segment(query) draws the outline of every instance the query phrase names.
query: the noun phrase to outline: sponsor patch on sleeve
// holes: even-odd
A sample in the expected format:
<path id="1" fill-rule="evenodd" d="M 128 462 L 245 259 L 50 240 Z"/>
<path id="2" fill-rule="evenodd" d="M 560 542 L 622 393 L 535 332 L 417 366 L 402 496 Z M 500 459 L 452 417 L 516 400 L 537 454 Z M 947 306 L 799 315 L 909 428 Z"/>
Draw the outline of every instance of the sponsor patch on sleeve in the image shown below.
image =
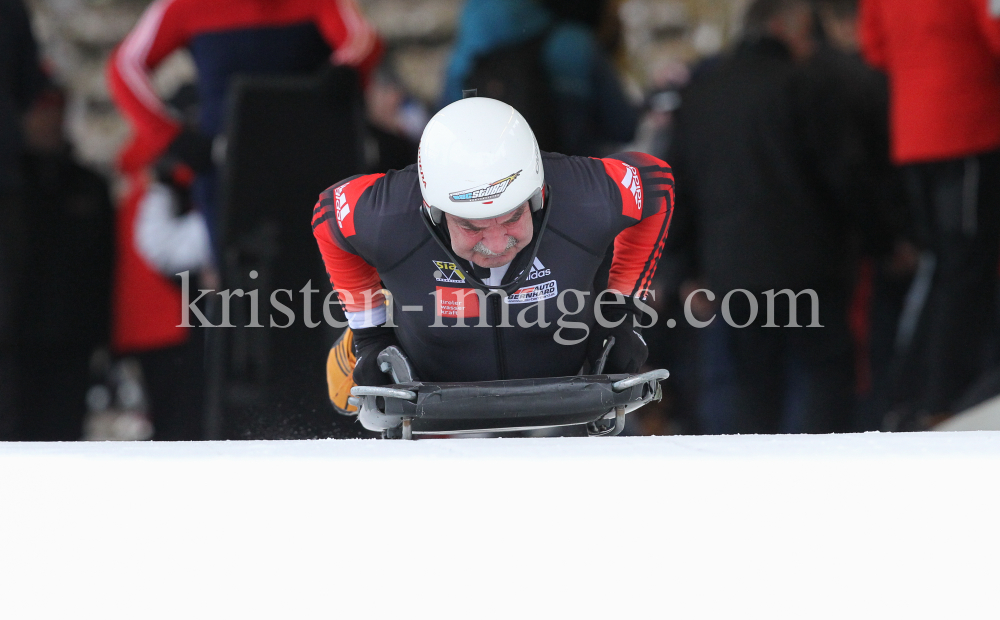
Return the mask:
<path id="1" fill-rule="evenodd" d="M 531 304 L 539 301 L 556 297 L 558 293 L 557 284 L 557 280 L 550 280 L 545 282 L 521 288 L 516 291 L 505 299 L 505 303 L 510 304 Z"/>

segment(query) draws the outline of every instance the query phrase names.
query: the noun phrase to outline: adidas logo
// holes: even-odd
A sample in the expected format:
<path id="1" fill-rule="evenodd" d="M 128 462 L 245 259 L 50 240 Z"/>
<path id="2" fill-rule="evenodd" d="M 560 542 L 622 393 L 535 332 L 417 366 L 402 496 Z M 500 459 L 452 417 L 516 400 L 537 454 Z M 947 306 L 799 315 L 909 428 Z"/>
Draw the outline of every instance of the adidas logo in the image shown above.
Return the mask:
<path id="1" fill-rule="evenodd" d="M 551 270 L 544 267 L 540 260 L 536 257 L 529 272 L 527 280 L 535 279 L 547 276 L 551 274 Z"/>

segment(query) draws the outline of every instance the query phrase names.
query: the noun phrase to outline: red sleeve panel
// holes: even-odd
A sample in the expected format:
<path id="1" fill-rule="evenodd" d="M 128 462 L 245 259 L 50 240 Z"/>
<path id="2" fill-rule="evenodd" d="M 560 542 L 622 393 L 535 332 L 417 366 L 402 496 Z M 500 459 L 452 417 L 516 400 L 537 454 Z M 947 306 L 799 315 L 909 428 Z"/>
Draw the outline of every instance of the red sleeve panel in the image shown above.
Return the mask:
<path id="1" fill-rule="evenodd" d="M 344 304 L 345 310 L 349 312 L 361 312 L 383 304 L 385 299 L 382 293 L 381 278 L 375 268 L 352 250 L 349 239 L 356 234 L 355 215 L 363 194 L 384 174 L 376 174 L 357 177 L 323 192 L 313 212 L 312 226 L 331 284 Z"/>
<path id="2" fill-rule="evenodd" d="M 107 67 L 110 90 L 113 98 L 133 126 L 133 137 L 120 156 L 119 165 L 126 172 L 135 172 L 154 161 L 163 152 L 179 131 L 181 125 L 168 111 L 153 88 L 150 72 L 172 52 L 186 44 L 187 37 L 182 26 L 185 20 L 183 0 L 156 0 L 147 8 L 134 28 L 114 52 Z"/>
<path id="3" fill-rule="evenodd" d="M 628 153 L 602 160 L 609 176 L 615 183 L 621 195 L 622 203 L 622 214 L 639 222 L 626 228 L 615 237 L 614 254 L 609 277 L 608 288 L 629 296 L 635 296 L 644 299 L 652 281 L 656 266 L 663 251 L 674 203 L 674 182 L 670 167 L 662 160 L 643 153 Z"/>

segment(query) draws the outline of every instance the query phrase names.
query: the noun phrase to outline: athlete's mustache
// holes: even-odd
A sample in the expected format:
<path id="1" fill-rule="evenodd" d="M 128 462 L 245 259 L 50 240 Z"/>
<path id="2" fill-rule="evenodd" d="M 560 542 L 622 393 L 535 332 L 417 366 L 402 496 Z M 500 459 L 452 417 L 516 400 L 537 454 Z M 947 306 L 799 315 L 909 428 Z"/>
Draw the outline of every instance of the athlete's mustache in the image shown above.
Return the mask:
<path id="1" fill-rule="evenodd" d="M 484 245 L 482 241 L 478 242 L 472 249 L 472 253 L 478 253 L 488 257 L 500 256 L 516 246 L 519 242 L 515 237 L 508 235 L 507 240 L 507 244 L 505 248 L 502 252 L 494 252 L 490 250 Z"/>

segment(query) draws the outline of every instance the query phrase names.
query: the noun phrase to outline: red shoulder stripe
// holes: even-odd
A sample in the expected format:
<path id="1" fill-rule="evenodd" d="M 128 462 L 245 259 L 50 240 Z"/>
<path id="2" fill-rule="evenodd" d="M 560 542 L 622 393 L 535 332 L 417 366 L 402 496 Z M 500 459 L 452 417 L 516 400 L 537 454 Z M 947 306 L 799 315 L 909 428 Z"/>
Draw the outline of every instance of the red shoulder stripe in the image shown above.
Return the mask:
<path id="1" fill-rule="evenodd" d="M 315 208 L 312 224 L 314 229 L 322 222 L 335 218 L 341 234 L 346 238 L 356 234 L 355 223 L 355 213 L 358 201 L 362 194 L 385 174 L 374 174 L 358 177 L 333 188 L 332 193 L 332 203 L 324 210 L 322 202 Z"/>
<path id="2" fill-rule="evenodd" d="M 643 202 L 643 190 L 639 172 L 635 167 L 615 159 L 600 159 L 608 175 L 615 183 L 622 197 L 622 214 L 637 220 L 641 218 Z"/>

